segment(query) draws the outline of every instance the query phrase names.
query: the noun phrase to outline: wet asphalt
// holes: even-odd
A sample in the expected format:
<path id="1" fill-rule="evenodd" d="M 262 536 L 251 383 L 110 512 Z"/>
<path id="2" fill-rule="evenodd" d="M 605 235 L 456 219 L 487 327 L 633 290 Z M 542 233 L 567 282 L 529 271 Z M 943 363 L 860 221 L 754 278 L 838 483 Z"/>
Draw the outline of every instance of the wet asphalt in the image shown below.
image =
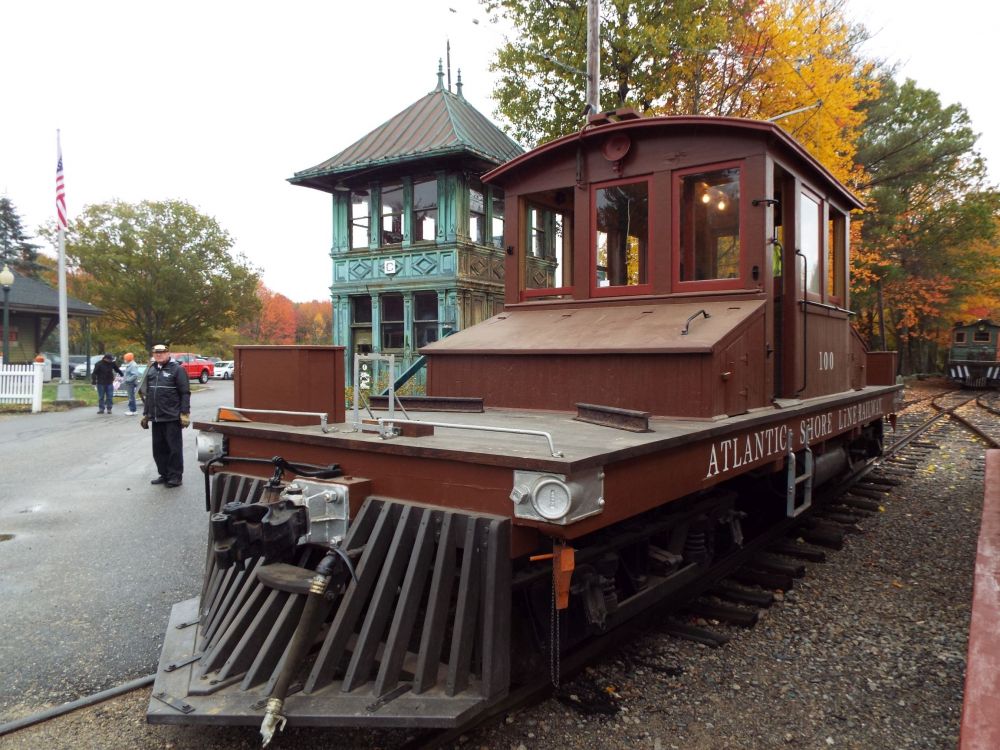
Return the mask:
<path id="1" fill-rule="evenodd" d="M 113 415 L 98 415 L 92 407 L 36 414 L 0 415 L 0 724 L 154 672 L 171 606 L 199 593 L 207 530 L 203 477 L 196 460 L 195 430 L 184 430 L 185 467 L 183 487 L 170 489 L 148 484 L 156 476 L 149 431 L 141 430 L 138 417 L 125 416 L 124 404 L 116 403 Z M 192 420 L 211 420 L 217 406 L 233 404 L 232 382 L 211 381 L 205 389 L 192 395 Z"/>

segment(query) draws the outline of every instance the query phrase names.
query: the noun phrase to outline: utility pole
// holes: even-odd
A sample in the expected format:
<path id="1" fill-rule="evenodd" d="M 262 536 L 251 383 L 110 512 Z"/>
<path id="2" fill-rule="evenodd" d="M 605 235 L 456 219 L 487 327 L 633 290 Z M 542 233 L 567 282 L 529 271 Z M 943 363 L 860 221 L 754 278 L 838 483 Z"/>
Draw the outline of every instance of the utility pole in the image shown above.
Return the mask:
<path id="1" fill-rule="evenodd" d="M 884 318 L 885 314 L 885 310 L 883 301 L 882 282 L 881 277 L 877 281 L 877 302 L 879 314 L 879 325 L 881 349 L 882 351 L 886 351 L 886 343 L 885 322 Z"/>
<path id="2" fill-rule="evenodd" d="M 587 0 L 587 30 L 586 103 L 589 113 L 594 114 L 601 111 L 600 98 L 600 0 Z"/>

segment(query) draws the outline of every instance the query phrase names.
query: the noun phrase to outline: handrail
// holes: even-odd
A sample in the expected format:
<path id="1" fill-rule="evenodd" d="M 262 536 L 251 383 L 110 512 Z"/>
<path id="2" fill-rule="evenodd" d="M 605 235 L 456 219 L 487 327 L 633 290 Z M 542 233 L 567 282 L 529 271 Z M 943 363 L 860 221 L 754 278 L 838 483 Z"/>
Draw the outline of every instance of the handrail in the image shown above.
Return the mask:
<path id="1" fill-rule="evenodd" d="M 405 420 L 405 424 L 413 424 L 445 428 L 463 429 L 517 434 L 542 437 L 547 441 L 551 456 L 559 458 L 565 457 L 563 453 L 556 450 L 550 433 L 544 431 L 515 428 L 508 428 L 482 425 L 447 423 L 418 420 Z M 391 428 L 395 421 L 387 418 L 378 418 L 379 428 L 387 427 Z"/>
<path id="2" fill-rule="evenodd" d="M 233 406 L 222 406 L 217 409 L 216 421 L 218 421 L 219 414 L 224 410 L 232 411 L 240 414 L 245 413 L 270 414 L 281 414 L 295 416 L 311 416 L 320 418 L 320 427 L 324 433 L 330 432 L 332 428 L 328 427 L 328 414 L 323 412 L 308 412 L 279 410 L 240 408 Z"/>
<path id="3" fill-rule="evenodd" d="M 700 315 L 704 315 L 706 319 L 710 318 L 711 316 L 705 309 L 701 309 L 688 317 L 684 327 L 681 331 L 681 335 L 687 335 L 689 331 L 689 327 L 691 322 Z"/>

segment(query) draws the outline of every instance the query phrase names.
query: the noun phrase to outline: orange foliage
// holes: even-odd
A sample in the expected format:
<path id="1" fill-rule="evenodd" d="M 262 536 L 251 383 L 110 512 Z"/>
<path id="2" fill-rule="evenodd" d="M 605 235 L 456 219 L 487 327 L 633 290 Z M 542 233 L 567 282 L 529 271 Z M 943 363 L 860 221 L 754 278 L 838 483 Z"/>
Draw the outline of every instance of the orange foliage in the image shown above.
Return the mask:
<path id="1" fill-rule="evenodd" d="M 978 272 L 962 302 L 957 320 L 967 320 L 988 318 L 1000 323 L 1000 245 L 996 241 L 976 240 L 970 243 L 971 254 L 975 256 Z M 1000 236 L 1000 217 L 996 222 L 998 226 L 998 236 Z"/>
<path id="2" fill-rule="evenodd" d="M 885 302 L 895 311 L 897 327 L 901 329 L 917 329 L 925 321 L 938 319 L 942 317 L 951 301 L 952 294 L 956 286 L 955 280 L 945 277 L 932 279 L 913 277 L 907 277 L 887 282 L 885 289 Z"/>
<path id="3" fill-rule="evenodd" d="M 286 345 L 295 343 L 296 331 L 296 321 L 294 303 L 283 295 L 273 292 L 260 282 L 257 291 L 257 295 L 261 302 L 261 312 L 257 319 L 239 327 L 241 337 L 246 341 L 258 344 Z"/>

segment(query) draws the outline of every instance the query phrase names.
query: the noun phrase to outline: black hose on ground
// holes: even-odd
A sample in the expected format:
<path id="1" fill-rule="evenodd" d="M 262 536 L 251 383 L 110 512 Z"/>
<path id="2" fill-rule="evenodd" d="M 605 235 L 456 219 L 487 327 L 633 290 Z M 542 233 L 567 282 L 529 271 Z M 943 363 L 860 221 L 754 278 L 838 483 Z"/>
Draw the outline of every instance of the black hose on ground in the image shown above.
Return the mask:
<path id="1" fill-rule="evenodd" d="M 60 716 L 81 708 L 88 707 L 120 695 L 153 684 L 155 677 L 155 673 L 122 684 L 117 686 L 46 710 L 35 714 L 0 725 L 0 737 L 19 730 Z"/>

